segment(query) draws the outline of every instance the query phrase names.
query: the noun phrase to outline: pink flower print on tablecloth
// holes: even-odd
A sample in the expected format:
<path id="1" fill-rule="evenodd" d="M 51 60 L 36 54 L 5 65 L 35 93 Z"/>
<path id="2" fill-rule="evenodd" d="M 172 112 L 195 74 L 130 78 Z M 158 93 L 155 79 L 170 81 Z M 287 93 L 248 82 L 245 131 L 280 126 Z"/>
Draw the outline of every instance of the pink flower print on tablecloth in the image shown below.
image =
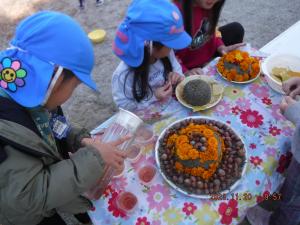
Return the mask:
<path id="1" fill-rule="evenodd" d="M 253 111 L 249 109 L 247 111 L 243 111 L 240 116 L 241 122 L 249 127 L 253 128 L 257 128 L 263 124 L 263 116 L 258 113 L 260 112 L 256 111 Z"/>
<path id="2" fill-rule="evenodd" d="M 225 101 L 221 101 L 216 107 L 215 110 L 218 115 L 223 116 L 229 115 L 231 111 L 230 105 L 226 102 Z"/>
<path id="3" fill-rule="evenodd" d="M 160 184 L 156 184 L 158 185 L 151 186 L 151 187 L 147 194 L 147 200 L 150 209 L 156 209 L 158 212 L 162 210 L 162 209 L 166 209 L 169 207 L 169 203 L 171 199 L 170 194 L 170 192 L 168 188 Z"/>
<path id="4" fill-rule="evenodd" d="M 111 197 L 108 202 L 108 211 L 111 212 L 114 217 L 119 217 L 124 218 L 126 217 L 126 213 L 121 210 L 117 207 L 116 200 L 118 196 L 118 193 L 117 192 L 113 192 Z"/>
<path id="5" fill-rule="evenodd" d="M 266 105 L 272 105 L 272 100 L 270 98 L 266 97 L 265 96 L 262 100 L 262 102 Z"/>
<path id="6" fill-rule="evenodd" d="M 157 220 L 153 220 L 155 221 L 152 221 L 151 225 L 161 225 L 161 221 Z"/>
<path id="7" fill-rule="evenodd" d="M 196 204 L 195 206 L 194 204 L 190 202 L 190 203 L 185 202 L 184 205 L 184 206 L 182 210 L 186 215 L 187 216 L 194 214 L 195 210 L 197 210 Z"/>
<path id="8" fill-rule="evenodd" d="M 249 146 L 250 148 L 254 150 L 255 148 L 256 150 L 256 146 L 257 147 L 255 143 L 251 143 Z"/>
<path id="9" fill-rule="evenodd" d="M 249 89 L 252 93 L 254 95 L 259 98 L 263 99 L 264 98 L 268 98 L 269 96 L 269 88 L 265 86 L 262 86 L 257 84 L 253 84 Z"/>
<path id="10" fill-rule="evenodd" d="M 255 157 L 253 156 L 250 157 L 250 161 L 254 166 L 255 167 L 260 166 L 263 161 L 260 157 L 256 156 Z"/>
<path id="11" fill-rule="evenodd" d="M 147 219 L 147 217 L 139 217 L 138 219 L 137 217 L 136 225 L 150 225 L 150 223 Z"/>
<path id="12" fill-rule="evenodd" d="M 240 110 L 241 109 L 243 111 L 248 110 L 246 109 L 250 109 L 251 105 L 251 101 L 249 99 L 243 98 L 239 98 L 236 102 L 236 103 Z"/>
<path id="13" fill-rule="evenodd" d="M 113 189 L 118 191 L 120 190 L 124 190 L 128 183 L 127 180 L 128 179 L 124 176 L 120 176 L 122 177 L 113 178 L 110 183 L 110 185 L 111 185 Z"/>
<path id="14" fill-rule="evenodd" d="M 235 106 L 231 108 L 231 110 L 232 114 L 237 115 L 242 111 L 238 106 Z"/>
<path id="15" fill-rule="evenodd" d="M 271 112 L 272 110 L 271 114 L 275 121 L 276 120 L 283 120 L 286 118 L 281 114 L 280 107 L 277 103 L 276 105 L 272 105 L 271 108 Z"/>
<path id="16" fill-rule="evenodd" d="M 276 149 L 271 147 L 268 147 L 266 151 L 266 155 L 269 156 L 275 157 L 277 153 Z"/>
<path id="17" fill-rule="evenodd" d="M 104 189 L 103 196 L 106 198 L 107 197 L 114 192 L 116 191 L 111 187 L 113 186 L 109 185 L 108 185 L 105 190 Z"/>
<path id="18" fill-rule="evenodd" d="M 269 132 L 272 136 L 276 136 L 281 134 L 281 129 L 279 129 L 275 126 L 272 126 L 272 124 L 269 128 Z"/>
<path id="19" fill-rule="evenodd" d="M 0 63 L 0 87 L 7 90 L 12 92 L 16 92 L 17 91 L 17 87 L 21 87 L 25 85 L 25 83 L 24 79 L 27 75 L 27 73 L 25 69 L 21 68 L 21 62 L 17 60 L 13 60 L 7 57 L 5 59 L 4 57 Z"/>
<path id="20" fill-rule="evenodd" d="M 238 210 L 237 205 L 238 207 L 238 203 L 236 200 L 232 199 L 228 201 L 228 204 L 224 202 L 222 202 L 219 206 L 219 207 L 218 211 L 221 216 L 221 223 L 226 225 L 230 225 L 232 223 L 232 219 L 238 217 Z"/>

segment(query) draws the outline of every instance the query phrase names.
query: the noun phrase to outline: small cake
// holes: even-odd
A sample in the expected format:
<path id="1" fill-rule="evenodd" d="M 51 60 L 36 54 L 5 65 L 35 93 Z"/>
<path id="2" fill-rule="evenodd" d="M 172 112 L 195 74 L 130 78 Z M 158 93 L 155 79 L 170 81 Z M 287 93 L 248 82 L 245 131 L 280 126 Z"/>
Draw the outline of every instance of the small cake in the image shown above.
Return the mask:
<path id="1" fill-rule="evenodd" d="M 259 61 L 257 58 L 249 56 L 248 52 L 244 52 L 239 50 L 234 50 L 230 52 L 221 57 L 217 64 L 217 68 L 220 74 L 225 78 L 230 81 L 241 82 L 245 82 L 253 79 L 259 75 L 260 69 Z"/>
<path id="2" fill-rule="evenodd" d="M 206 82 L 202 80 L 198 79 L 199 80 L 192 80 L 186 83 L 186 84 L 183 89 L 183 99 L 189 104 L 193 106 L 202 106 L 207 104 L 210 102 L 212 93 L 211 86 Z"/>

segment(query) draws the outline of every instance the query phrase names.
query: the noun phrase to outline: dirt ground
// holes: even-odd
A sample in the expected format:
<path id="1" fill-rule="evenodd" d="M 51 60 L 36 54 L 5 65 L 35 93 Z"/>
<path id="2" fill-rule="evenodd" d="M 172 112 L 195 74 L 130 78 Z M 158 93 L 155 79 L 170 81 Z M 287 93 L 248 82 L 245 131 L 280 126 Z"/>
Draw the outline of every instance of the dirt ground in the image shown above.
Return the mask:
<path id="1" fill-rule="evenodd" d="M 104 43 L 94 45 L 96 64 L 93 72 L 93 76 L 102 93 L 95 93 L 82 85 L 77 89 L 73 97 L 63 106 L 66 113 L 72 122 L 76 122 L 90 129 L 94 128 L 98 124 L 112 115 L 116 110 L 111 97 L 111 76 L 119 61 L 113 54 L 111 49 L 111 45 L 116 28 L 123 17 L 130 0 L 105 0 L 103 5 L 96 7 L 95 0 L 85 0 L 85 10 L 79 10 L 77 0 L 0 0 L 1 5 L 0 22 L 0 49 L 4 49 L 8 46 L 8 42 L 13 36 L 16 25 L 21 19 L 39 10 L 54 10 L 66 13 L 76 19 L 83 27 L 86 32 L 90 31 L 97 28 L 101 28 L 107 30 L 107 37 Z M 244 27 L 246 32 L 245 41 L 249 42 L 256 47 L 261 47 L 298 20 L 300 20 L 300 15 L 297 11 L 300 7 L 300 1 L 296 0 L 285 1 L 263 0 L 244 0 L 240 1 L 234 0 L 227 0 L 221 16 L 220 23 L 222 25 L 234 21 L 240 21 Z"/>
<path id="2" fill-rule="evenodd" d="M 95 0 L 85 0 L 85 10 L 78 10 L 78 0 L 0 0 L 0 49 L 4 49 L 8 46 L 8 42 L 13 36 L 16 25 L 21 19 L 40 10 L 54 10 L 66 13 L 78 21 L 83 27 L 86 32 L 99 28 L 107 30 L 107 37 L 104 43 L 94 45 L 96 64 L 93 71 L 93 77 L 102 93 L 95 93 L 82 85 L 78 87 L 73 96 L 63 107 L 67 115 L 72 122 L 76 122 L 91 129 L 112 115 L 117 110 L 112 101 L 111 90 L 111 76 L 119 61 L 113 54 L 111 49 L 111 45 L 116 28 L 123 17 L 130 0 L 105 0 L 103 5 L 96 7 Z M 245 41 L 250 42 L 252 46 L 260 48 L 294 23 L 300 20 L 300 13 L 299 15 L 300 4 L 299 0 L 280 1 L 268 0 L 227 0 L 221 16 L 220 25 L 235 21 L 239 21 L 244 26 L 246 34 Z M 75 224 L 71 220 L 70 224 Z"/>

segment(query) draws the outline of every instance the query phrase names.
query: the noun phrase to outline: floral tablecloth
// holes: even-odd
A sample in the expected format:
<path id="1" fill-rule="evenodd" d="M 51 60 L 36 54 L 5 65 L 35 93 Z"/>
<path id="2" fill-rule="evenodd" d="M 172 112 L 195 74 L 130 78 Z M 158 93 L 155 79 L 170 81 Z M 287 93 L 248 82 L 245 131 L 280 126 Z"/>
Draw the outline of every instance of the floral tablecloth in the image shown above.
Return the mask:
<path id="1" fill-rule="evenodd" d="M 154 151 L 151 147 L 143 149 L 143 154 L 139 161 L 135 163 L 126 162 L 126 172 L 122 177 L 113 179 L 109 185 L 104 195 L 98 200 L 94 202 L 94 210 L 89 213 L 95 225 L 113 224 L 120 225 L 156 225 L 165 224 L 169 225 L 198 224 L 204 225 L 223 224 L 237 224 L 242 221 L 248 209 L 264 199 L 270 193 L 277 192 L 283 180 L 283 175 L 291 156 L 289 152 L 290 146 L 290 141 L 294 128 L 281 114 L 278 106 L 282 97 L 270 88 L 262 76 L 251 84 L 243 85 L 232 84 L 222 79 L 216 72 L 216 61 L 212 61 L 204 70 L 206 74 L 211 75 L 225 86 L 224 97 L 218 105 L 207 111 L 194 113 L 182 106 L 173 99 L 162 113 L 170 115 L 152 125 L 157 137 L 167 125 L 176 120 L 188 116 L 203 115 L 218 119 L 227 123 L 243 138 L 247 152 L 247 170 L 238 187 L 221 200 L 197 199 L 186 196 L 172 189 L 159 174 L 156 179 L 149 187 L 140 183 L 136 171 L 147 162 L 155 165 Z M 115 200 L 119 193 L 124 191 L 134 192 L 138 199 L 138 206 L 132 214 L 125 214 L 116 207 Z M 162 116 L 155 110 L 161 110 L 160 106 L 152 108 L 151 112 L 147 111 L 144 116 L 155 115 Z"/>

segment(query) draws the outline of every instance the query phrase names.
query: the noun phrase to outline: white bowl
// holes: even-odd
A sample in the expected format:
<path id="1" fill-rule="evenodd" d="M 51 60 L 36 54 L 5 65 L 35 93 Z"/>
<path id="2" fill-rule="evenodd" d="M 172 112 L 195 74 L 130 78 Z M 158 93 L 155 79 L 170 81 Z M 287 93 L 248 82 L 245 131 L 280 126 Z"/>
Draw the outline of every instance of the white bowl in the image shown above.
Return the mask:
<path id="1" fill-rule="evenodd" d="M 265 74 L 267 82 L 272 89 L 282 94 L 285 94 L 282 88 L 282 82 L 279 81 L 272 77 L 271 72 L 272 74 L 272 69 L 275 67 L 281 67 L 288 68 L 294 71 L 300 71 L 300 58 L 296 56 L 289 54 L 275 54 L 268 57 L 263 61 L 262 66 L 262 72 Z"/>

